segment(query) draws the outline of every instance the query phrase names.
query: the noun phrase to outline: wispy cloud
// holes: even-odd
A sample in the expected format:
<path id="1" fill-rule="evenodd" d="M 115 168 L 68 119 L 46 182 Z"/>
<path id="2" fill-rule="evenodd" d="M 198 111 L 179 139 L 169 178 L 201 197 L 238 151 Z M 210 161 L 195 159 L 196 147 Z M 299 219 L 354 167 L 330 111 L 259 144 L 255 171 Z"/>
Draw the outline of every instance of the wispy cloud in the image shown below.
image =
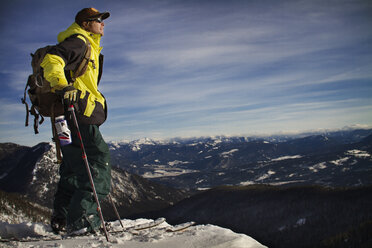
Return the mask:
<path id="1" fill-rule="evenodd" d="M 102 42 L 105 59 L 104 73 L 100 86 L 109 103 L 109 119 L 102 129 L 105 135 L 115 138 L 160 137 L 270 132 L 337 127 L 358 123 L 372 124 L 371 116 L 372 74 L 372 20 L 371 16 L 372 4 L 367 1 L 317 1 L 202 1 L 141 1 L 117 1 L 104 2 L 94 1 L 90 3 L 99 9 L 111 11 L 111 17 L 106 21 L 105 32 Z M 55 8 L 62 9 L 58 14 L 51 16 L 48 6 L 36 9 L 49 21 L 35 19 L 31 22 L 20 21 L 13 24 L 16 28 L 4 28 L 6 40 L 2 40 L 1 78 L 7 88 L 7 92 L 0 93 L 0 101 L 11 107 L 17 104 L 9 100 L 21 95 L 29 70 L 29 54 L 38 47 L 55 42 L 57 34 L 71 24 L 75 14 L 68 10 L 63 10 L 63 4 L 56 4 Z M 24 116 L 19 110 L 15 116 L 2 110 L 1 115 L 6 116 L 11 124 Z M 9 20 L 17 20 L 18 13 L 9 6 Z M 69 5 L 77 11 L 86 6 L 70 0 Z M 25 8 L 32 4 L 21 1 L 26 3 Z"/>

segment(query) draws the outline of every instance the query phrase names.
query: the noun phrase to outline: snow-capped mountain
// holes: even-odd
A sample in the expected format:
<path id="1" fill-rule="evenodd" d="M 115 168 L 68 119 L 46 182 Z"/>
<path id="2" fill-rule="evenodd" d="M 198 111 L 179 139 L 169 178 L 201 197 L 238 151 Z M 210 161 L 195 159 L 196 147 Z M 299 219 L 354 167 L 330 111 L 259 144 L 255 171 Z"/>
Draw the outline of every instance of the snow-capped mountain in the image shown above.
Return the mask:
<path id="1" fill-rule="evenodd" d="M 34 194 L 29 191 L 35 190 L 35 193 L 45 194 L 45 184 L 50 184 L 59 179 L 55 177 L 57 176 L 58 166 L 54 164 L 55 158 L 53 160 L 53 147 L 47 143 L 41 143 L 33 147 L 25 147 L 10 143 L 0 144 L 2 152 L 2 158 L 0 161 L 0 189 L 10 192 L 26 192 L 32 195 Z M 50 198 L 50 195 L 45 195 L 41 201 Z M 37 187 L 28 187 L 31 185 L 35 185 Z M 47 177 L 44 173 L 50 174 Z"/>
<path id="2" fill-rule="evenodd" d="M 366 136 L 371 135 L 372 130 L 350 130 L 325 133 L 315 135 L 290 137 L 286 136 L 277 136 L 262 138 L 238 137 L 227 137 L 223 136 L 188 139 L 176 139 L 166 142 L 153 141 L 148 139 L 124 143 L 118 143 L 110 144 L 113 165 L 124 169 L 130 172 L 173 187 L 182 188 L 209 188 L 221 185 L 243 185 L 261 183 L 278 185 L 285 184 L 319 184 L 333 186 L 347 186 L 368 184 L 372 180 L 370 171 L 372 160 L 372 142 Z"/>

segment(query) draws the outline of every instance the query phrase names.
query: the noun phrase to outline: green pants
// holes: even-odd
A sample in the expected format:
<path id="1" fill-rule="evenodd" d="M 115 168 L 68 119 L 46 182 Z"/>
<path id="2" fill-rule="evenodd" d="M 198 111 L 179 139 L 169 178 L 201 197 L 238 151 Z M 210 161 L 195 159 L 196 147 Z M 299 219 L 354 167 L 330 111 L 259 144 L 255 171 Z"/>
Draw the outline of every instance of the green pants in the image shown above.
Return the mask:
<path id="1" fill-rule="evenodd" d="M 82 158 L 82 150 L 80 146 L 80 141 L 77 136 L 74 128 L 71 128 L 72 136 L 72 144 L 62 147 L 63 161 L 60 167 L 60 179 L 54 201 L 54 216 L 66 219 L 67 229 L 72 231 L 87 227 L 89 231 L 97 230 L 101 224 L 96 203 L 84 160 Z M 110 193 L 111 179 L 111 172 L 109 148 L 103 139 L 97 125 L 80 125 L 80 130 L 89 164 L 95 187 L 99 200 L 103 199 Z"/>

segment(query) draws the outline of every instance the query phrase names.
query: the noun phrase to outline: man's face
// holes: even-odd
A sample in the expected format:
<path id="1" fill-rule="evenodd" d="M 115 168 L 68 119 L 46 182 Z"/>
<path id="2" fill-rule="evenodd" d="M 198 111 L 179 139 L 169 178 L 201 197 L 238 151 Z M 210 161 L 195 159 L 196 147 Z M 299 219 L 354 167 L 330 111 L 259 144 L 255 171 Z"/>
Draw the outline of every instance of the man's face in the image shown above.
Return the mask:
<path id="1" fill-rule="evenodd" d="M 83 25 L 82 25 L 85 30 L 92 33 L 104 35 L 104 25 L 105 25 L 103 21 L 92 21 L 88 22 L 83 22 Z"/>

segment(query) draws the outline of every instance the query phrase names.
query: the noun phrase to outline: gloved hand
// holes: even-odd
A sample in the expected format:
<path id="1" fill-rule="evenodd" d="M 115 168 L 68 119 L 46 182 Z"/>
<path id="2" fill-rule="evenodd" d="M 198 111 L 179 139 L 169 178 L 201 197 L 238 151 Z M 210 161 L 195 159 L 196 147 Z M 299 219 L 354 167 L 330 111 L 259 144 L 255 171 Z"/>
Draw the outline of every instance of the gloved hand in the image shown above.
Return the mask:
<path id="1" fill-rule="evenodd" d="M 63 88 L 63 95 L 64 101 L 68 103 L 69 105 L 75 103 L 77 99 L 77 89 L 76 89 L 72 86 L 70 85 Z"/>

